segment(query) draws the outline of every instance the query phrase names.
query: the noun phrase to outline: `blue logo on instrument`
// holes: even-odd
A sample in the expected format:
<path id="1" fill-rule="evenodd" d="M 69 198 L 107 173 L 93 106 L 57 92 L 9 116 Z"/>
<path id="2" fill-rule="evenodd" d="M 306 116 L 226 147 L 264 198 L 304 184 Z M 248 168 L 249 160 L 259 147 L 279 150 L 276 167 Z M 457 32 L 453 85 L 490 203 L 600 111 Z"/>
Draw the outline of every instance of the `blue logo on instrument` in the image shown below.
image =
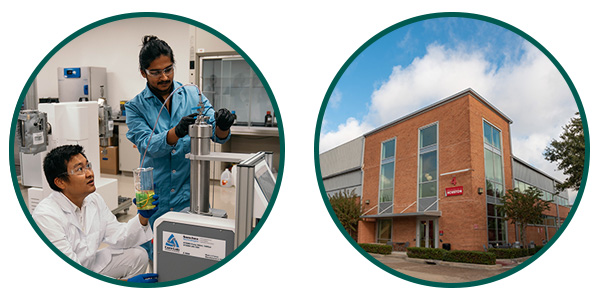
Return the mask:
<path id="1" fill-rule="evenodd" d="M 175 248 L 179 248 L 179 245 L 177 240 L 173 234 L 171 234 L 167 241 L 166 240 L 165 246 Z"/>

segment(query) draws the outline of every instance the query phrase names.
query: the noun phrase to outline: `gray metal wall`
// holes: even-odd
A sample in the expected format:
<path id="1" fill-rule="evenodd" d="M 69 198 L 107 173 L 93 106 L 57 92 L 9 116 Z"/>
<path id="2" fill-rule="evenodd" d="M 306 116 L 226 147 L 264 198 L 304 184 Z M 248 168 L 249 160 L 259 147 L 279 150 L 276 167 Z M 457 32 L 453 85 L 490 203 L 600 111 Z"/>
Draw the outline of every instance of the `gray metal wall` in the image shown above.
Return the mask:
<path id="1" fill-rule="evenodd" d="M 554 191 L 554 181 L 557 181 L 549 176 L 521 161 L 517 158 L 513 158 L 513 175 L 514 179 L 519 180 L 547 191 Z M 559 194 L 559 195 L 568 199 L 568 194 L 566 190 Z"/>
<path id="2" fill-rule="evenodd" d="M 328 151 L 321 153 L 319 157 L 322 177 L 325 188 L 328 195 L 347 189 L 352 190 L 353 188 L 358 196 L 362 195 L 362 169 L 363 150 L 364 136 L 358 138 L 341 145 Z"/>
<path id="3" fill-rule="evenodd" d="M 347 173 L 341 175 L 328 178 L 323 180 L 323 183 L 326 191 L 329 196 L 343 190 L 348 190 L 350 191 L 355 190 L 356 195 L 362 195 L 362 172 L 359 168 L 359 170 L 353 172 Z"/>

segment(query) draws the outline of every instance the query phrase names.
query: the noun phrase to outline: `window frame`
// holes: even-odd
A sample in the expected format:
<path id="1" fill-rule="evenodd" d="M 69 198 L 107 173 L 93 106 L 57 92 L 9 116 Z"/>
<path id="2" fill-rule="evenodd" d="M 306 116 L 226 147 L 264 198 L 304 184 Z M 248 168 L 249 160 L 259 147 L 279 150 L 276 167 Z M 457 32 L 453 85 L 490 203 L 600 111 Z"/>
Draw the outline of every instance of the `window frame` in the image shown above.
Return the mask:
<path id="1" fill-rule="evenodd" d="M 500 185 L 502 188 L 502 194 L 506 192 L 506 187 L 504 167 L 503 138 L 503 131 L 492 123 L 484 118 L 482 118 L 483 145 L 484 153 L 484 174 L 486 190 L 485 196 L 486 210 L 486 224 L 488 235 L 488 243 L 506 242 L 508 237 L 507 228 L 508 230 L 508 222 L 503 220 L 502 217 L 497 215 L 497 206 L 499 206 L 499 197 L 495 194 L 492 196 L 488 195 L 487 189 L 489 181 L 493 186 Z M 494 178 L 496 174 L 495 165 L 495 158 L 494 154 L 500 157 L 500 176 L 501 182 L 496 182 Z M 492 164 L 491 172 L 486 168 L 488 168 L 485 157 L 486 155 L 486 150 L 490 151 L 492 156 L 491 160 Z M 491 138 L 490 143 L 486 142 L 486 123 L 491 129 Z M 499 143 L 500 148 L 497 148 L 494 144 L 494 130 L 498 131 Z M 490 240 L 490 230 L 494 230 L 496 240 Z M 496 228 L 489 228 L 491 219 L 496 224 Z M 489 206 L 492 205 L 494 212 L 491 214 Z M 491 173 L 492 178 L 487 177 L 487 173 Z M 493 203 L 489 201 L 493 199 Z"/>
<path id="2" fill-rule="evenodd" d="M 395 179 L 396 155 L 396 145 L 397 141 L 396 137 L 394 137 L 381 142 L 380 149 L 379 177 L 378 194 L 378 204 L 385 203 L 389 203 L 387 202 L 393 203 L 394 201 Z M 386 188 L 385 190 L 391 189 L 391 193 L 392 197 L 390 201 L 381 202 L 381 198 L 382 192 L 384 189 L 382 186 L 382 170 L 384 165 L 390 164 L 391 163 L 393 164 L 392 171 L 392 176 L 391 180 L 392 186 L 391 188 Z M 394 148 L 394 155 L 389 157 L 383 158 L 383 154 L 384 144 L 388 143 L 393 141 Z"/>
<path id="3" fill-rule="evenodd" d="M 416 195 L 417 207 L 417 211 L 421 212 L 421 208 L 420 203 L 423 199 L 433 199 L 435 205 L 430 205 L 429 210 L 422 210 L 425 211 L 438 211 L 439 207 L 437 203 L 439 196 L 440 191 L 439 190 L 439 121 L 437 121 L 418 128 L 417 145 L 417 191 Z M 422 155 L 430 153 L 435 151 L 436 164 L 435 179 L 423 182 L 421 181 L 422 177 L 422 167 L 421 165 Z M 435 144 L 428 145 L 424 147 L 421 147 L 422 134 L 423 130 L 431 127 L 436 125 L 436 135 Z M 425 197 L 421 197 L 421 186 L 425 184 L 430 184 L 434 182 L 436 190 L 435 196 Z"/>

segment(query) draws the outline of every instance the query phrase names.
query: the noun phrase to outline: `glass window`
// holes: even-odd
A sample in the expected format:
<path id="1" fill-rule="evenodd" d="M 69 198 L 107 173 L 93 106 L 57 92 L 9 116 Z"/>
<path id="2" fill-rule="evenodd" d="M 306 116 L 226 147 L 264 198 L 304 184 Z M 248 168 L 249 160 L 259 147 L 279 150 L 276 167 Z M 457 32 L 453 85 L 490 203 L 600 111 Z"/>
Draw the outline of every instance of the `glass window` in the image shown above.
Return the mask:
<path id="1" fill-rule="evenodd" d="M 395 160 L 395 139 L 382 143 L 382 160 L 380 168 L 380 175 L 379 202 L 393 202 L 394 180 Z"/>
<path id="2" fill-rule="evenodd" d="M 421 178 L 421 182 L 428 182 L 437 179 L 437 151 L 433 151 L 420 155 L 420 166 L 421 170 L 420 174 Z"/>
<path id="3" fill-rule="evenodd" d="M 493 180 L 495 180 L 497 182 L 503 182 L 502 173 L 502 160 L 501 156 L 495 153 L 492 154 L 494 162 L 493 163 Z"/>
<path id="4" fill-rule="evenodd" d="M 498 240 L 497 237 L 497 219 L 495 218 L 489 217 L 488 220 L 488 241 L 492 242 L 496 242 Z"/>
<path id="5" fill-rule="evenodd" d="M 384 243 L 384 244 L 390 241 L 391 241 L 392 221 L 391 219 L 382 219 L 378 221 L 378 238 L 377 242 L 380 243 Z"/>
<path id="6" fill-rule="evenodd" d="M 392 202 L 393 198 L 393 189 L 383 189 L 380 191 L 379 200 L 381 202 Z"/>
<path id="7" fill-rule="evenodd" d="M 496 198 L 500 198 L 504 195 L 503 186 L 500 184 L 494 184 L 495 196 Z"/>
<path id="8" fill-rule="evenodd" d="M 519 188 L 521 192 L 525 192 L 526 189 L 525 184 L 524 182 L 519 182 Z"/>
<path id="9" fill-rule="evenodd" d="M 491 125 L 486 122 L 484 122 L 484 142 L 494 147 L 494 148 L 501 149 L 501 136 L 500 131 Z"/>
<path id="10" fill-rule="evenodd" d="M 493 138 L 492 137 L 492 128 L 489 124 L 484 122 L 484 142 L 491 145 L 492 143 Z"/>
<path id="11" fill-rule="evenodd" d="M 491 243 L 504 243 L 506 240 L 506 222 L 502 220 L 502 217 L 498 215 L 496 205 L 495 204 L 501 203 L 500 200 L 504 194 L 503 166 L 502 155 L 501 134 L 499 130 L 484 121 L 484 158 L 487 196 L 486 199 L 487 203 L 488 227 L 488 241 Z M 521 192 L 525 192 L 526 185 L 519 181 L 515 181 L 515 189 L 519 189 Z"/>
<path id="12" fill-rule="evenodd" d="M 269 98 L 267 92 L 262 83 L 249 64 L 240 56 L 228 57 L 206 56 L 200 58 L 202 88 L 202 92 L 209 98 L 216 109 L 223 107 L 236 112 L 238 126 L 265 126 L 265 116 L 268 110 L 273 115 L 273 107 Z"/>
<path id="13" fill-rule="evenodd" d="M 381 189 L 393 188 L 394 172 L 394 164 L 392 161 L 391 163 L 383 164 L 381 167 L 380 181 L 380 185 Z"/>
<path id="14" fill-rule="evenodd" d="M 494 189 L 494 185 L 490 180 L 486 180 L 486 189 L 487 193 L 485 193 L 489 196 L 494 196 L 495 194 Z"/>
<path id="15" fill-rule="evenodd" d="M 420 198 L 434 197 L 437 196 L 437 183 L 435 180 L 434 182 L 424 183 L 420 184 L 420 188 L 419 195 Z"/>
<path id="16" fill-rule="evenodd" d="M 494 178 L 494 160 L 493 153 L 489 150 L 484 148 L 485 171 L 485 174 L 486 178 Z"/>
<path id="17" fill-rule="evenodd" d="M 501 147 L 500 136 L 500 132 L 494 128 L 492 130 L 493 137 L 493 141 L 492 145 L 497 148 L 500 149 Z"/>
<path id="18" fill-rule="evenodd" d="M 422 148 L 436 144 L 437 144 L 437 125 L 434 125 L 421 129 L 420 136 L 420 148 Z"/>
<path id="19" fill-rule="evenodd" d="M 437 124 L 436 124 L 419 129 L 419 159 L 418 182 L 418 198 L 419 200 L 418 211 L 431 210 L 437 210 L 437 205 L 434 205 L 438 195 L 438 172 L 437 149 Z"/>
<path id="20" fill-rule="evenodd" d="M 395 139 L 383 143 L 382 148 L 382 160 L 387 158 L 394 157 L 395 155 Z"/>

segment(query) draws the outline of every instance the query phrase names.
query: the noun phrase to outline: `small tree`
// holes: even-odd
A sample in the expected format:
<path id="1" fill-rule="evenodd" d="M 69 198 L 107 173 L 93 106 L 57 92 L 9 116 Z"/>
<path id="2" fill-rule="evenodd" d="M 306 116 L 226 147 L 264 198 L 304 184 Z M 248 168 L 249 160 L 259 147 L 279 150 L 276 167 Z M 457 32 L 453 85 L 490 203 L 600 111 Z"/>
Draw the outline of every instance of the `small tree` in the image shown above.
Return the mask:
<path id="1" fill-rule="evenodd" d="M 560 140 L 553 139 L 548 147 L 546 147 L 543 154 L 546 160 L 553 162 L 558 162 L 558 169 L 564 172 L 568 177 L 563 184 L 557 184 L 557 188 L 560 192 L 566 188 L 579 189 L 584 170 L 585 156 L 585 141 L 582 121 L 577 111 L 576 117 L 570 119 L 570 123 L 563 127 L 563 132 L 560 136 Z"/>
<path id="2" fill-rule="evenodd" d="M 543 212 L 549 209 L 551 201 L 542 200 L 542 192 L 536 188 L 532 187 L 523 192 L 522 192 L 517 189 L 508 189 L 500 202 L 504 205 L 498 206 L 499 213 L 504 216 L 504 220 L 510 220 L 512 224 L 518 224 L 520 233 L 521 243 L 522 245 L 526 245 L 526 230 L 529 224 L 539 224 L 543 222 Z"/>
<path id="3" fill-rule="evenodd" d="M 341 224 L 354 240 L 357 240 L 357 231 L 359 219 L 362 214 L 362 208 L 358 200 L 358 196 L 356 195 L 355 190 L 350 191 L 344 190 L 336 193 L 329 198 L 330 203 L 333 210 Z"/>

